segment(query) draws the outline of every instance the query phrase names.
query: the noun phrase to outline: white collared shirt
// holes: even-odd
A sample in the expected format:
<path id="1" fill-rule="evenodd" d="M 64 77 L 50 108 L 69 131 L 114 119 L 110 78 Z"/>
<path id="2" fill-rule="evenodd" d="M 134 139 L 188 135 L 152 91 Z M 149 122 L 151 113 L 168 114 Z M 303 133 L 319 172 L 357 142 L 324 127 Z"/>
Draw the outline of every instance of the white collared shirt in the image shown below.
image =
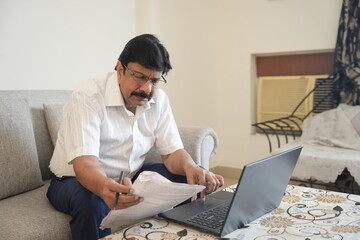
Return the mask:
<path id="1" fill-rule="evenodd" d="M 154 144 L 161 155 L 165 155 L 184 148 L 166 95 L 161 89 L 157 89 L 152 99 L 144 105 L 137 107 L 135 115 L 126 109 L 117 80 L 117 72 L 108 74 L 104 79 L 93 79 L 86 81 L 77 88 L 64 108 L 63 119 L 61 124 L 55 149 L 50 164 L 50 169 L 57 177 L 68 176 L 75 176 L 72 164 L 74 158 L 85 155 L 92 155 L 99 158 L 100 165 L 105 171 L 108 177 L 118 177 L 120 171 L 125 171 L 129 177 L 140 169 L 144 161 L 146 154 Z"/>

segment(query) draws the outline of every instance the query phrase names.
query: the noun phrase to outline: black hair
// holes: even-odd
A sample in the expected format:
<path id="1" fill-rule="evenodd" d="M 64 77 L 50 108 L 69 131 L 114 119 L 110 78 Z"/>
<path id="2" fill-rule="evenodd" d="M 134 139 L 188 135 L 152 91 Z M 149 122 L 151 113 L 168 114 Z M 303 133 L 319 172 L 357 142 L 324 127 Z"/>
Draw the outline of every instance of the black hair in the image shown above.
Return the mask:
<path id="1" fill-rule="evenodd" d="M 157 37 L 151 34 L 144 34 L 136 37 L 130 40 L 126 45 L 118 59 L 126 67 L 129 62 L 135 62 L 149 69 L 161 72 L 166 75 L 170 69 L 172 69 L 169 58 L 169 54 L 165 47 L 162 45 Z"/>

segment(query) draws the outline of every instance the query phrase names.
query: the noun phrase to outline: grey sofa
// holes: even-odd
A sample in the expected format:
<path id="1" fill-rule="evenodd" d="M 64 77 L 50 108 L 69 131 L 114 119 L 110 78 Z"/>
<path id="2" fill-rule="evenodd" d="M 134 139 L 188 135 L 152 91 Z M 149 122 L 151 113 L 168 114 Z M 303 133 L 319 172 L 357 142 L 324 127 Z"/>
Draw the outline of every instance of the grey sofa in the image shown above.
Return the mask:
<path id="1" fill-rule="evenodd" d="M 0 215 L 0 231 L 2 239 L 47 239 L 58 240 L 71 239 L 69 223 L 69 216 L 53 208 L 46 198 L 46 192 L 52 176 L 48 166 L 54 148 L 53 143 L 57 128 L 61 120 L 62 106 L 70 96 L 71 91 L 61 90 L 20 90 L 18 91 L 0 91 Z M 208 168 L 210 158 L 215 154 L 219 140 L 214 130 L 206 127 L 179 126 L 179 130 L 186 149 L 198 164 Z M 160 161 L 160 158 L 153 149 L 147 156 L 146 160 L 153 160 Z M 51 109 L 56 111 L 48 111 Z"/>

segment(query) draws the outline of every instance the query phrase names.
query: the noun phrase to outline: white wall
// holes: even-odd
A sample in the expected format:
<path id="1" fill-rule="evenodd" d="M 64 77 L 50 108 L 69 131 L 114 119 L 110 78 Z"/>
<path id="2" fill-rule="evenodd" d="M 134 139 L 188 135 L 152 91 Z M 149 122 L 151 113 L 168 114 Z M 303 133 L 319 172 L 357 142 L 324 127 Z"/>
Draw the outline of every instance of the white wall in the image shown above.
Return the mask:
<path id="1" fill-rule="evenodd" d="M 220 165 L 239 168 L 244 164 L 269 155 L 266 137 L 252 134 L 251 123 L 255 122 L 254 115 L 256 80 L 252 55 L 257 54 L 321 50 L 334 48 L 341 5 L 341 0 L 180 0 L 111 0 L 101 1 L 91 0 L 65 1 L 45 0 L 1 0 L 0 8 L 0 89 L 72 89 L 81 81 L 87 78 L 100 75 L 113 69 L 113 64 L 124 45 L 134 35 L 147 32 L 156 34 L 168 49 L 174 69 L 169 74 L 167 78 L 169 82 L 165 88 L 170 98 L 178 124 L 200 125 L 214 127 L 220 138 L 220 149 L 211 166 Z"/>
<path id="2" fill-rule="evenodd" d="M 108 0 L 104 1 L 92 0 L 63 0 L 59 1 L 53 0 L 0 0 L 0 90 L 21 89 L 73 89 L 81 81 L 91 77 L 98 76 L 113 70 L 119 55 L 124 45 L 135 33 L 135 11 L 133 2 L 124 0 Z"/>

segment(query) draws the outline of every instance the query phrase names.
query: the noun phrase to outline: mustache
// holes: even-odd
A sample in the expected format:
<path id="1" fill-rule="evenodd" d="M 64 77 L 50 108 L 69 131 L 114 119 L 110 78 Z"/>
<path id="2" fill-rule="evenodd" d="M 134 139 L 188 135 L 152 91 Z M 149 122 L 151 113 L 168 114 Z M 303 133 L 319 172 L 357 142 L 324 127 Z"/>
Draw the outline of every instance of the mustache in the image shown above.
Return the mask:
<path id="1" fill-rule="evenodd" d="M 131 95 L 140 97 L 144 98 L 148 98 L 152 95 L 142 92 L 135 92 L 131 93 Z"/>

